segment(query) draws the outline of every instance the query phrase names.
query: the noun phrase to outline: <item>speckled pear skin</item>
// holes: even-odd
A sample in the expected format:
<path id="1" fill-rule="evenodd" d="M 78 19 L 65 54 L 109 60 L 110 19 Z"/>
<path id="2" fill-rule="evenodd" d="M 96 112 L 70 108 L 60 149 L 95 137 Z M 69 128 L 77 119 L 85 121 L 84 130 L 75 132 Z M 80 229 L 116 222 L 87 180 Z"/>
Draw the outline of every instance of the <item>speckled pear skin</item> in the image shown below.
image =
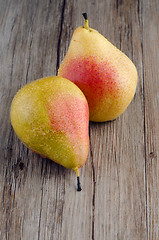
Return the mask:
<path id="1" fill-rule="evenodd" d="M 130 59 L 122 52 L 113 45 L 97 31 L 91 28 L 86 29 L 85 27 L 81 26 L 76 29 L 73 34 L 68 51 L 58 71 L 59 76 L 67 78 L 76 84 L 82 91 L 85 95 L 89 104 L 90 116 L 91 121 L 101 122 L 115 119 L 116 118 L 123 113 L 133 99 L 136 90 L 137 80 L 137 73 L 136 68 Z"/>
<path id="2" fill-rule="evenodd" d="M 79 88 L 69 80 L 57 76 L 55 77 L 48 77 L 34 81 L 20 89 L 14 98 L 11 105 L 10 116 L 12 125 L 19 139 L 30 149 L 46 157 L 67 168 L 73 169 L 78 175 L 78 170 L 85 162 L 88 156 L 89 140 L 88 128 L 89 120 L 89 112 L 87 100 Z"/>

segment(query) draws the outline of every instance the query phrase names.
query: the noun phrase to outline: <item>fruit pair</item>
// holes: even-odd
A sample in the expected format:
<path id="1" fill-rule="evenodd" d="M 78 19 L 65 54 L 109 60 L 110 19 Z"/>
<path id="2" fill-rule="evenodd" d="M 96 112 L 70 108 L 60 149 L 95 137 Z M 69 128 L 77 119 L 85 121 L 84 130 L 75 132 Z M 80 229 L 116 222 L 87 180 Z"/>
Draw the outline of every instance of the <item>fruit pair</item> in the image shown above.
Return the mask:
<path id="1" fill-rule="evenodd" d="M 124 112 L 134 96 L 137 82 L 137 72 L 135 67 L 131 60 L 94 29 L 89 28 L 88 23 L 87 15 L 83 13 L 85 20 L 85 25 L 76 29 L 73 35 L 68 52 L 58 71 L 58 77 L 49 77 L 37 80 L 23 87 L 16 95 L 13 100 L 11 107 L 11 122 L 14 129 L 20 139 L 28 148 L 49 158 L 65 167 L 72 169 L 77 173 L 78 189 L 80 192 L 79 169 L 85 162 L 88 156 L 89 142 L 88 126 L 89 120 L 99 122 L 107 121 L 114 119 Z"/>

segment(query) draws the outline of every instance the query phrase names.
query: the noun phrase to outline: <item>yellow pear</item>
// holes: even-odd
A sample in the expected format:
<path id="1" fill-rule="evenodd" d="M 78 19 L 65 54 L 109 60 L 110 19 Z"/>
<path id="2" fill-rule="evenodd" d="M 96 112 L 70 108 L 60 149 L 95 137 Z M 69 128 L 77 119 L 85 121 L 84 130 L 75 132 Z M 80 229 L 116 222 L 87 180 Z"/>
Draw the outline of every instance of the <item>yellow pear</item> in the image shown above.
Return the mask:
<path id="1" fill-rule="evenodd" d="M 97 31 L 89 27 L 88 24 L 87 14 L 84 13 L 85 22 L 84 26 L 79 27 L 74 31 L 68 51 L 58 71 L 59 76 L 67 78 L 76 84 L 82 91 L 85 95 L 89 104 L 90 116 L 91 121 L 101 122 L 115 119 L 116 118 L 123 113 L 133 99 L 135 93 L 137 82 L 137 72 L 135 66 L 129 58 L 112 44 Z"/>
<path id="2" fill-rule="evenodd" d="M 48 77 L 34 81 L 26 85 L 18 91 L 13 100 L 11 105 L 10 116 L 12 125 L 18 137 L 28 148 L 37 153 L 48 158 L 65 167 L 72 169 L 76 172 L 77 176 L 78 191 L 81 190 L 79 179 L 79 169 L 85 162 L 88 156 L 89 140 L 88 128 L 89 120 L 89 112 L 87 100 L 82 92 L 75 84 L 68 80 L 57 76 L 53 77 Z"/>

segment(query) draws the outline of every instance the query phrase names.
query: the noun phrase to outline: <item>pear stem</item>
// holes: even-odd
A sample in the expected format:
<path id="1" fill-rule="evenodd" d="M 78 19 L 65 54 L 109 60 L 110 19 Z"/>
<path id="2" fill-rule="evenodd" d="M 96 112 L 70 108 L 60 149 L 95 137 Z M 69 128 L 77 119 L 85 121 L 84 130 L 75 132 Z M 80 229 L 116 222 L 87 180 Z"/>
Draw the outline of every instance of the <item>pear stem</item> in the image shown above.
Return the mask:
<path id="1" fill-rule="evenodd" d="M 87 13 L 84 13 L 82 14 L 85 20 L 84 24 L 84 28 L 88 30 L 89 30 L 88 20 L 87 15 Z"/>
<path id="2" fill-rule="evenodd" d="M 76 171 L 77 177 L 77 191 L 81 191 L 82 190 L 80 182 L 79 174 L 79 170 L 76 166 L 76 168 L 74 168 L 75 173 Z"/>
<path id="3" fill-rule="evenodd" d="M 77 178 L 77 191 L 81 191 L 82 190 L 80 182 L 80 179 L 78 175 Z"/>

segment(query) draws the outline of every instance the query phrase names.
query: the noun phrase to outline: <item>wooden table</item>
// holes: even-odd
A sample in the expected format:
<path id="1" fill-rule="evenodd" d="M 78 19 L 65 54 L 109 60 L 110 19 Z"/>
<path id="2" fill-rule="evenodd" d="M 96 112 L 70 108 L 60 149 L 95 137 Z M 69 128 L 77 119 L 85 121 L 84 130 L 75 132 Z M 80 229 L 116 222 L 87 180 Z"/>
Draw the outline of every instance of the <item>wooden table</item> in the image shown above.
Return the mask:
<path id="1" fill-rule="evenodd" d="M 65 0 L 0 0 L 0 148 L 0 240 L 11 240 L 93 240 L 155 240 L 159 239 L 159 4 L 158 0 L 91 0 L 87 1 Z M 74 172 L 64 168 L 47 159 L 43 159 L 38 155 L 27 149 L 17 138 L 10 123 L 9 112 L 12 99 L 19 88 L 36 79 L 46 76 L 55 75 L 59 66 L 67 51 L 72 34 L 76 27 L 83 24 L 82 12 L 88 12 L 90 26 L 96 29 L 121 50 L 135 63 L 138 71 L 138 84 L 136 94 L 132 102 L 126 111 L 114 121 L 103 123 L 90 123 L 90 148 L 88 160 L 80 170 L 81 181 L 83 189 L 80 193 L 76 191 L 76 176 Z"/>

